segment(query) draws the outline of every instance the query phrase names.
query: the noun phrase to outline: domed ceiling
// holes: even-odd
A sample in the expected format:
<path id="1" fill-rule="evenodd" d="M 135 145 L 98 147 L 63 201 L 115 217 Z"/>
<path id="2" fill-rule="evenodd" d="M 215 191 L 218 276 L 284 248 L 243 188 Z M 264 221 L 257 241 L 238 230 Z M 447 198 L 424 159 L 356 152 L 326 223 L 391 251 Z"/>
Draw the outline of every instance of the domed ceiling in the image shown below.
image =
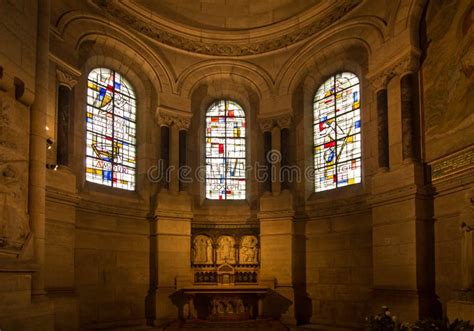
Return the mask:
<path id="1" fill-rule="evenodd" d="M 335 22 L 341 19 L 364 1 L 362 0 L 89 0 L 104 11 L 107 15 L 112 17 L 156 42 L 171 47 L 194 53 L 217 56 L 250 56 L 275 51 L 303 41 L 310 37 L 321 33 Z"/>
<path id="2" fill-rule="evenodd" d="M 158 1 L 154 0 L 133 0 L 133 2 L 142 7 L 152 15 L 160 16 L 185 25 L 212 30 L 250 29 L 262 27 L 285 20 L 306 10 L 323 0 L 162 0 Z"/>

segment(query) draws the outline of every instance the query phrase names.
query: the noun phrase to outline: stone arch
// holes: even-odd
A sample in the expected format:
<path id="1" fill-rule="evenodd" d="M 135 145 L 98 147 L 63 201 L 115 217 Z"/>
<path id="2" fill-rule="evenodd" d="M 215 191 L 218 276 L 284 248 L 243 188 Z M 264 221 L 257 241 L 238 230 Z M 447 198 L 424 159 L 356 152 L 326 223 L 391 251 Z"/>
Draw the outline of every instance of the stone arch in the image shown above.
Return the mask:
<path id="1" fill-rule="evenodd" d="M 291 94 L 305 76 L 315 70 L 319 70 L 320 63 L 326 64 L 341 54 L 345 53 L 350 49 L 356 48 L 365 49 L 368 55 L 372 54 L 372 49 L 383 43 L 384 35 L 384 23 L 379 19 L 373 17 L 362 20 L 354 20 L 345 24 L 336 31 L 329 31 L 301 48 L 283 67 L 276 79 L 275 89 L 279 95 Z"/>
<path id="2" fill-rule="evenodd" d="M 244 83 L 246 85 L 251 84 L 261 99 L 265 95 L 269 95 L 273 94 L 273 81 L 269 74 L 259 66 L 245 62 L 239 61 L 225 61 L 207 60 L 199 63 L 188 68 L 179 75 L 177 82 L 177 90 L 178 94 L 189 98 L 197 87 L 203 81 L 213 80 L 217 78 L 227 80 Z"/>
<path id="3" fill-rule="evenodd" d="M 83 14 L 77 11 L 73 11 L 63 15 L 57 25 L 59 35 L 63 40 L 68 41 L 70 47 L 78 52 L 79 62 L 82 56 L 80 50 L 84 44 L 95 42 L 125 58 L 132 59 L 134 63 L 147 69 L 142 71 L 144 71 L 154 86 L 157 93 L 164 92 L 173 92 L 175 87 L 175 75 L 170 64 L 160 55 L 159 51 L 153 50 L 134 36 L 134 35 L 122 27 L 110 21 L 98 16 L 89 15 Z"/>
<path id="4" fill-rule="evenodd" d="M 261 98 L 256 86 L 249 80 L 241 76 L 233 74 L 210 74 L 212 75 L 202 77 L 189 88 L 189 98 L 191 101 L 191 109 L 193 115 L 189 131 L 190 139 L 194 140 L 196 143 L 188 150 L 191 168 L 196 169 L 202 168 L 205 163 L 205 152 L 204 148 L 205 136 L 205 114 L 209 106 L 215 101 L 221 99 L 231 99 L 237 102 L 244 109 L 246 116 L 246 155 L 247 165 L 258 157 L 258 144 L 255 143 L 259 138 L 257 134 L 257 115 L 259 112 L 260 102 Z M 190 186 L 190 193 L 196 197 L 196 208 L 200 208 L 204 210 L 211 208 L 218 211 L 218 213 L 239 215 L 240 218 L 250 216 L 249 202 L 250 203 L 258 198 L 258 186 L 253 177 L 248 172 L 246 190 L 246 201 L 233 201 L 224 204 L 205 200 L 205 171 L 199 177 L 203 179 L 202 181 L 197 181 Z M 183 93 L 183 97 L 187 95 Z"/>
<path id="5" fill-rule="evenodd" d="M 294 73 L 293 82 L 289 82 L 287 89 L 292 98 L 292 106 L 294 110 L 294 120 L 297 130 L 301 134 L 296 138 L 302 140 L 297 143 L 306 146 L 312 146 L 313 137 L 313 115 L 312 108 L 314 95 L 321 84 L 325 82 L 328 78 L 341 71 L 348 71 L 352 72 L 358 76 L 361 85 L 364 108 L 371 109 L 370 105 L 371 97 L 371 90 L 365 78 L 368 68 L 369 57 L 370 53 L 364 42 L 358 40 L 350 39 L 339 41 L 329 46 L 325 52 L 316 52 L 313 57 L 307 58 L 300 71 Z M 296 152 L 298 161 L 300 166 L 305 169 L 313 167 L 313 162 L 312 147 L 309 149 L 298 149 Z M 301 198 L 309 198 L 313 193 L 313 181 L 304 181 L 298 184 Z M 350 194 L 358 188 L 351 188 L 350 190 L 338 191 L 337 194 Z M 363 145 L 369 146 L 366 142 L 370 140 L 363 137 Z M 322 194 L 327 196 L 335 193 L 329 191 Z M 365 121 L 369 120 L 372 116 L 364 115 Z M 371 131 L 364 128 L 364 131 L 371 132 Z"/>

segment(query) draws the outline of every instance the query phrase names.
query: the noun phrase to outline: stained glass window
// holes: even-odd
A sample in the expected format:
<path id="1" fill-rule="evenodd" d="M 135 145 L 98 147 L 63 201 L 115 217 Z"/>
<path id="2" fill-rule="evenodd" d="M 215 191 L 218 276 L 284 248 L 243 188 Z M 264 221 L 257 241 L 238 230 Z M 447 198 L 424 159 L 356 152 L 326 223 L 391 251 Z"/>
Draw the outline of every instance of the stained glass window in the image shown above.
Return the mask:
<path id="1" fill-rule="evenodd" d="M 109 69 L 99 68 L 91 71 L 88 77 L 86 124 L 86 180 L 91 182 L 127 190 L 135 190 L 136 156 L 136 101 L 133 89 L 121 74 Z"/>
<path id="2" fill-rule="evenodd" d="M 245 155 L 246 151 L 245 139 L 246 133 L 245 113 L 240 105 L 233 101 L 225 100 L 221 100 L 213 103 L 209 108 L 206 114 L 206 198 L 217 200 L 241 200 L 246 198 L 246 177 L 245 173 L 246 161 Z"/>
<path id="3" fill-rule="evenodd" d="M 360 106 L 360 87 L 358 77 L 351 72 L 343 72 L 335 75 L 322 84 L 315 95 L 313 104 L 314 124 L 314 154 L 315 176 L 315 192 L 328 190 L 361 182 L 361 129 Z"/>

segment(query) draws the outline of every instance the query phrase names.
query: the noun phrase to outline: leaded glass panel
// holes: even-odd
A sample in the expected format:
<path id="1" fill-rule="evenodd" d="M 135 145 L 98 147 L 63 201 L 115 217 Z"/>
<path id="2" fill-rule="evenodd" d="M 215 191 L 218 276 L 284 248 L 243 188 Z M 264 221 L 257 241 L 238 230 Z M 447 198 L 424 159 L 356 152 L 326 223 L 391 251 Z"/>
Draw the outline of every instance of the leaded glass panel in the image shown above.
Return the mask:
<path id="1" fill-rule="evenodd" d="M 216 200 L 241 200 L 246 198 L 246 177 L 245 173 L 246 163 L 246 142 L 245 138 L 246 134 L 246 129 L 245 114 L 240 105 L 233 101 L 227 100 L 220 100 L 211 105 L 206 114 L 206 198 Z"/>
<path id="2" fill-rule="evenodd" d="M 99 68 L 91 71 L 88 78 L 86 124 L 86 180 L 100 184 L 128 190 L 135 190 L 136 156 L 136 102 L 135 95 L 131 86 L 120 74 L 112 70 L 104 68 Z"/>
<path id="3" fill-rule="evenodd" d="M 360 87 L 358 77 L 351 72 L 343 72 L 335 75 L 322 84 L 316 93 L 313 104 L 314 126 L 314 155 L 315 177 L 315 192 L 328 190 L 361 182 L 361 128 L 360 105 Z"/>

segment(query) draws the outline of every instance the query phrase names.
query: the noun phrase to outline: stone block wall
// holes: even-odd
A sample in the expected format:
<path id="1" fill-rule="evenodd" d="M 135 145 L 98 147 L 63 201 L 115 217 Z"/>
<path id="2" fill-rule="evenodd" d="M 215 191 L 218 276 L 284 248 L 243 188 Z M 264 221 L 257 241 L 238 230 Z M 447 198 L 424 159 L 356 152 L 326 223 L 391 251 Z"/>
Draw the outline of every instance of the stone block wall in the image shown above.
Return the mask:
<path id="1" fill-rule="evenodd" d="M 372 222 L 370 212 L 356 212 L 351 214 L 313 218 L 308 221 L 306 227 L 306 290 L 312 301 L 312 314 L 311 321 L 315 323 L 330 324 L 334 323 L 352 325 L 363 322 L 364 318 L 370 314 L 368 303 L 371 297 L 372 275 L 372 232 L 371 228 Z"/>
<path id="2" fill-rule="evenodd" d="M 79 297 L 80 325 L 137 324 L 144 323 L 145 315 L 145 298 L 147 294 L 149 282 L 149 231 L 147 219 L 123 215 L 88 211 L 88 210 L 80 208 L 77 214 L 75 257 L 75 272 L 76 290 Z"/>

